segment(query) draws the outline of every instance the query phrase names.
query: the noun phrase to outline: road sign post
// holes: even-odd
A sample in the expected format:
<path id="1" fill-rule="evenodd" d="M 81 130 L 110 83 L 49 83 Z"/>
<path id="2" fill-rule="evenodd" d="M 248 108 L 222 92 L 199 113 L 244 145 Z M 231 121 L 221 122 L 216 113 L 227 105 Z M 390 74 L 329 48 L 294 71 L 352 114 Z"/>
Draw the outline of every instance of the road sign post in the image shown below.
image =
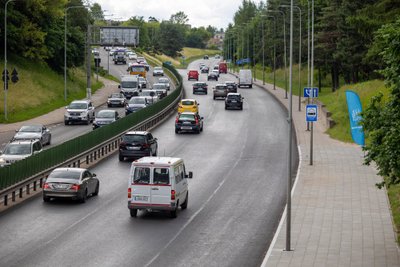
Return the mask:
<path id="1" fill-rule="evenodd" d="M 309 98 L 313 98 L 318 97 L 318 91 L 319 91 L 317 87 L 312 88 L 310 87 L 304 87 L 304 97 Z"/>
<path id="2" fill-rule="evenodd" d="M 318 117 L 318 106 L 314 104 L 310 104 L 306 106 L 306 121 L 309 122 L 316 122 Z"/>

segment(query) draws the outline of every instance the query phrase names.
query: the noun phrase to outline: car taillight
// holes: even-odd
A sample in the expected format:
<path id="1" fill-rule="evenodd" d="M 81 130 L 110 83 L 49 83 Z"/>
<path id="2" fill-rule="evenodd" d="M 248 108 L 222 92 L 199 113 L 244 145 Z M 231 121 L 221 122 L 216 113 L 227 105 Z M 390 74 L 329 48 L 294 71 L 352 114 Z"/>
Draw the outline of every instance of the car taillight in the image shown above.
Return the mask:
<path id="1" fill-rule="evenodd" d="M 43 188 L 44 189 L 49 189 L 50 187 L 51 186 L 47 183 L 44 183 Z"/>
<path id="2" fill-rule="evenodd" d="M 179 119 L 180 118 L 176 117 L 175 123 L 178 123 Z"/>
<path id="3" fill-rule="evenodd" d="M 150 146 L 151 145 L 146 143 L 141 145 L 143 146 L 141 147 L 145 148 L 149 148 Z"/>
<path id="4" fill-rule="evenodd" d="M 69 188 L 72 190 L 78 191 L 80 187 L 80 185 L 78 184 L 74 184 Z"/>
<path id="5" fill-rule="evenodd" d="M 126 143 L 124 142 L 122 142 L 119 144 L 120 148 L 125 148 L 126 147 Z"/>
<path id="6" fill-rule="evenodd" d="M 131 188 L 128 188 L 128 199 L 131 199 L 131 194 L 132 192 Z"/>
<path id="7" fill-rule="evenodd" d="M 197 117 L 195 120 L 196 125 L 200 124 L 199 123 L 199 121 Z"/>
<path id="8" fill-rule="evenodd" d="M 176 196 L 176 194 L 175 190 L 171 190 L 171 200 L 175 200 Z"/>

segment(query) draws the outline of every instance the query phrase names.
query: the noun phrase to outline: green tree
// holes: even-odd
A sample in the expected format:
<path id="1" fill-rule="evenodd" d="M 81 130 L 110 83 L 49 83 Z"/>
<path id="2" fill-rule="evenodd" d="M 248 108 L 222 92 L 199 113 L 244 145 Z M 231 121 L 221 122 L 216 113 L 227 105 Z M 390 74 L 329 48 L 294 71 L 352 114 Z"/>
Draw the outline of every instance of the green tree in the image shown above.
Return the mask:
<path id="1" fill-rule="evenodd" d="M 179 51 L 181 51 L 185 42 L 185 31 L 181 25 L 172 23 L 169 21 L 164 21 L 160 24 L 160 28 L 158 40 L 158 46 L 163 53 L 167 55 L 172 57 L 176 56 Z"/>
<path id="2" fill-rule="evenodd" d="M 400 183 L 400 74 L 400 18 L 394 23 L 384 25 L 377 33 L 374 40 L 381 49 L 381 55 L 385 64 L 385 68 L 382 72 L 385 78 L 387 83 L 391 88 L 391 93 L 387 102 L 383 102 L 383 97 L 381 93 L 374 97 L 370 104 L 362 115 L 363 119 L 362 124 L 364 128 L 366 136 L 369 137 L 369 142 L 363 149 L 368 152 L 365 157 L 365 163 L 369 165 L 373 161 L 377 164 L 378 170 L 378 174 L 387 178 L 386 183 L 389 185 Z M 382 186 L 385 182 L 377 185 Z"/>
<path id="3" fill-rule="evenodd" d="M 186 46 L 190 47 L 199 48 L 205 48 L 208 40 L 209 40 L 211 36 L 209 32 L 203 27 L 199 27 L 201 28 L 191 28 L 186 37 Z"/>
<path id="4" fill-rule="evenodd" d="M 172 23 L 184 25 L 188 23 L 189 20 L 187 15 L 182 11 L 180 11 L 176 13 L 172 15 L 171 14 L 170 20 Z"/>

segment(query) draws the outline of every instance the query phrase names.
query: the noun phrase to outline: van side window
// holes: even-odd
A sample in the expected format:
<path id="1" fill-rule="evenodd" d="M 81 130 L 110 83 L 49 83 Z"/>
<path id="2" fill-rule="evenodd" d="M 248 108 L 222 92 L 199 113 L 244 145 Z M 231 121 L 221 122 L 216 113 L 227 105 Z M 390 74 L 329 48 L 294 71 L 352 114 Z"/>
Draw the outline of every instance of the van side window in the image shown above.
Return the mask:
<path id="1" fill-rule="evenodd" d="M 136 184 L 149 184 L 150 182 L 150 168 L 146 167 L 136 167 L 134 172 L 133 183 Z"/>
<path id="2" fill-rule="evenodd" d="M 153 179 L 153 183 L 155 184 L 159 184 L 166 185 L 170 184 L 169 177 L 169 169 L 167 168 L 154 168 Z"/>
<path id="3" fill-rule="evenodd" d="M 182 178 L 179 166 L 178 166 L 174 168 L 175 182 L 177 184 L 181 182 Z"/>

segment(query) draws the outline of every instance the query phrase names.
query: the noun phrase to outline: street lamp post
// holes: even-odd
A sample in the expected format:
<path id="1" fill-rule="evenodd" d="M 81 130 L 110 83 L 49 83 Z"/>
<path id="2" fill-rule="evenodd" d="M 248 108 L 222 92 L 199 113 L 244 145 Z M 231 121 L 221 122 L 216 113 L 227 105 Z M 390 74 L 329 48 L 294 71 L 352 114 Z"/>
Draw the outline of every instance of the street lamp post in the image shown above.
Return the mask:
<path id="1" fill-rule="evenodd" d="M 310 83 L 310 87 L 313 88 L 313 81 L 314 61 L 314 0 L 312 0 L 312 8 L 311 31 L 311 62 Z M 310 132 L 311 130 L 310 139 L 310 165 L 313 165 L 313 122 L 310 122 L 311 126 Z M 313 94 L 311 94 L 311 103 L 313 103 Z"/>
<path id="2" fill-rule="evenodd" d="M 299 68 L 298 81 L 299 85 L 298 98 L 298 111 L 301 111 L 301 43 L 302 39 L 301 30 L 302 21 L 301 12 L 302 14 L 301 8 L 297 6 L 293 6 L 293 8 L 295 8 L 298 10 L 299 14 Z M 280 7 L 290 8 L 292 6 L 288 5 L 280 5 Z"/>
<path id="3" fill-rule="evenodd" d="M 283 20 L 284 44 L 284 65 L 285 71 L 284 69 L 285 85 L 285 99 L 289 98 L 287 96 L 288 91 L 287 84 L 287 64 L 286 59 L 287 61 L 286 49 L 287 51 L 286 44 L 286 23 L 285 14 L 283 11 L 277 10 L 266 10 L 266 12 L 270 12 L 279 13 L 282 15 Z"/>
<path id="4" fill-rule="evenodd" d="M 4 38 L 4 79 L 5 77 L 4 86 L 4 114 L 6 122 L 8 120 L 7 113 L 7 93 L 8 89 L 7 87 L 8 83 L 7 76 L 8 78 L 7 71 L 7 7 L 9 2 L 16 1 L 14 0 L 8 0 L 5 4 L 4 23 L 5 27 Z"/>
<path id="5" fill-rule="evenodd" d="M 64 9 L 65 16 L 64 17 L 64 101 L 67 101 L 67 30 L 67 14 L 69 9 L 78 8 L 85 8 L 88 6 L 69 6 Z"/>

